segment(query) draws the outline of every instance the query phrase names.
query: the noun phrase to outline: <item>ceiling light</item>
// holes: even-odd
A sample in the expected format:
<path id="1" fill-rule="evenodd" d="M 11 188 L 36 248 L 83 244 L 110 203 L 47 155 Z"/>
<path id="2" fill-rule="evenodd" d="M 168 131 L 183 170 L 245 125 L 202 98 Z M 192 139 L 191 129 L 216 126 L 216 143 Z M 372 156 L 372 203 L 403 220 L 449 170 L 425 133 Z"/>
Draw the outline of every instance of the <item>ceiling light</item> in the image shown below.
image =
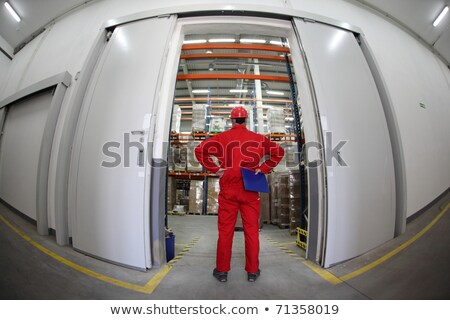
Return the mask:
<path id="1" fill-rule="evenodd" d="M 198 44 L 205 43 L 208 41 L 204 39 L 199 39 L 197 40 L 185 40 L 184 39 L 183 44 Z"/>
<path id="2" fill-rule="evenodd" d="M 266 43 L 266 40 L 260 39 L 240 39 L 240 42 L 243 43 L 258 43 L 262 44 Z"/>
<path id="3" fill-rule="evenodd" d="M 246 89 L 230 89 L 229 92 L 232 93 L 246 93 L 249 91 Z"/>
<path id="4" fill-rule="evenodd" d="M 211 50 L 207 50 L 206 53 L 207 54 L 212 54 L 212 51 Z"/>
<path id="5" fill-rule="evenodd" d="M 277 95 L 281 96 L 284 95 L 284 92 L 278 91 L 271 91 L 269 90 L 265 92 L 269 95 Z"/>
<path id="6" fill-rule="evenodd" d="M 234 43 L 235 41 L 235 39 L 227 38 L 229 39 L 222 39 L 216 38 L 218 39 L 209 39 L 208 42 L 213 43 Z"/>
<path id="7" fill-rule="evenodd" d="M 270 44 L 275 45 L 281 46 L 284 44 L 280 41 L 271 40 L 270 43 Z"/>
<path id="8" fill-rule="evenodd" d="M 447 13 L 449 9 L 449 8 L 450 7 L 446 6 L 439 15 L 436 19 L 433 24 L 434 27 L 438 27 L 436 26 L 440 23 Z"/>
<path id="9" fill-rule="evenodd" d="M 194 89 L 196 90 L 192 90 L 192 93 L 199 94 L 207 93 L 211 92 L 207 89 Z"/>
<path id="10" fill-rule="evenodd" d="M 19 21 L 20 23 L 21 19 L 14 9 L 11 6 L 8 2 L 3 3 L 9 12 L 14 18 L 18 23 Z"/>

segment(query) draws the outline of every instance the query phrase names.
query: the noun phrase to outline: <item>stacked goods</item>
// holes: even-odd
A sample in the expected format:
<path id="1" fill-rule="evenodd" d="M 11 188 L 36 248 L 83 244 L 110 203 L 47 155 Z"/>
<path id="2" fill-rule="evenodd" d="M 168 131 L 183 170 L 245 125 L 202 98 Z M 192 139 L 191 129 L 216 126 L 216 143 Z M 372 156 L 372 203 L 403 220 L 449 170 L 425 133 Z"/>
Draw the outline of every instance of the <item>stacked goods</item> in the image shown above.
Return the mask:
<path id="1" fill-rule="evenodd" d="M 301 191 L 300 174 L 299 170 L 293 170 L 290 175 L 289 182 L 290 187 L 289 193 L 290 191 L 290 233 L 292 234 L 296 233 L 296 229 L 300 224 L 300 218 L 302 213 L 300 212 L 301 198 Z"/>
<path id="2" fill-rule="evenodd" d="M 190 184 L 189 197 L 189 208 L 188 212 L 191 214 L 202 214 L 203 202 L 203 181 L 198 181 L 192 180 Z"/>
<path id="3" fill-rule="evenodd" d="M 279 221 L 277 214 L 278 202 L 278 192 L 279 174 L 277 173 L 272 173 L 269 175 L 270 197 L 270 222 L 273 224 L 277 225 Z"/>
<path id="4" fill-rule="evenodd" d="M 284 161 L 285 167 L 288 170 L 294 170 L 298 169 L 299 161 L 298 153 L 297 144 L 296 142 L 286 142 L 281 144 L 281 145 L 285 151 Z"/>
<path id="5" fill-rule="evenodd" d="M 261 205 L 260 212 L 260 219 L 261 223 L 269 223 L 270 221 L 270 198 L 269 193 L 260 193 L 260 201 Z"/>
<path id="6" fill-rule="evenodd" d="M 172 211 L 176 202 L 176 198 L 175 200 L 176 194 L 176 184 L 173 177 L 168 177 L 167 182 L 167 211 L 171 212 Z"/>
<path id="7" fill-rule="evenodd" d="M 192 172 L 202 172 L 202 167 L 195 157 L 195 149 L 200 143 L 200 141 L 189 141 L 187 145 L 187 171 Z"/>
<path id="8" fill-rule="evenodd" d="M 174 171 L 174 147 L 171 145 L 169 149 L 168 156 L 168 171 Z"/>
<path id="9" fill-rule="evenodd" d="M 295 233 L 299 223 L 300 217 L 300 179 L 300 175 L 298 170 L 297 170 L 284 173 L 280 173 L 279 179 L 278 192 L 278 207 L 277 214 L 279 218 L 278 226 L 282 228 L 289 228 L 291 233 Z"/>
<path id="10" fill-rule="evenodd" d="M 277 173 L 285 172 L 287 170 L 286 165 L 287 154 L 288 150 L 285 150 L 285 154 L 281 161 L 280 160 L 279 164 L 272 170 Z M 280 143 L 280 147 L 281 146 L 284 148 L 283 144 Z"/>
<path id="11" fill-rule="evenodd" d="M 181 213 L 185 213 L 186 211 L 186 207 L 185 202 L 186 204 L 185 197 L 184 193 L 185 194 L 184 190 L 181 190 L 177 189 L 175 195 L 176 193 L 176 199 L 175 203 L 173 207 L 173 211 L 176 212 Z"/>
<path id="12" fill-rule="evenodd" d="M 173 153 L 172 155 L 174 171 L 186 171 L 187 155 L 187 148 L 183 146 L 178 145 L 173 147 Z"/>
<path id="13" fill-rule="evenodd" d="M 208 178 L 208 183 L 207 204 L 207 214 L 218 214 L 218 196 L 220 189 L 219 183 L 219 179 L 217 178 Z"/>
<path id="14" fill-rule="evenodd" d="M 177 179 L 175 180 L 176 186 L 176 193 L 175 203 L 173 211 L 182 212 L 186 212 L 187 209 L 189 204 L 189 197 L 190 181 L 188 180 Z"/>
<path id="15" fill-rule="evenodd" d="M 285 119 L 284 112 L 283 108 L 279 107 L 273 107 L 268 110 L 268 128 L 270 133 L 275 133 L 284 134 L 285 132 Z"/>
<path id="16" fill-rule="evenodd" d="M 195 104 L 192 108 L 192 131 L 195 132 L 205 132 L 206 122 L 206 105 L 199 104 Z"/>
<path id="17" fill-rule="evenodd" d="M 179 105 L 175 105 L 174 108 L 172 116 L 171 132 L 174 133 L 178 133 L 180 132 L 181 116 L 181 109 Z"/>
<path id="18" fill-rule="evenodd" d="M 225 126 L 226 122 L 224 118 L 222 117 L 213 117 L 215 118 L 211 118 L 211 120 L 209 128 L 209 132 L 214 133 L 222 132 L 225 131 Z"/>
<path id="19" fill-rule="evenodd" d="M 285 173 L 280 173 L 279 177 L 278 192 L 278 200 L 277 215 L 279 219 L 278 224 L 279 228 L 288 228 L 290 223 L 290 205 L 289 182 L 289 175 Z"/>

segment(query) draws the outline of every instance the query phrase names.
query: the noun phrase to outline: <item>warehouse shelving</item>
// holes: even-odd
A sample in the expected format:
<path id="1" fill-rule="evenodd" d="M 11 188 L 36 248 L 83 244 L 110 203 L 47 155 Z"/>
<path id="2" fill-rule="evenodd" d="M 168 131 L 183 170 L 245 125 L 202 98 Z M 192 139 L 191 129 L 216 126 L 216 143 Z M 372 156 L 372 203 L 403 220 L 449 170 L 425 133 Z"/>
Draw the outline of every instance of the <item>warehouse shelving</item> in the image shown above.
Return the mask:
<path id="1" fill-rule="evenodd" d="M 176 150 L 172 155 L 183 161 L 191 161 L 193 155 L 192 148 L 197 144 L 217 134 L 217 132 L 209 132 L 209 121 L 215 118 L 221 118 L 225 125 L 225 129 L 230 128 L 228 117 L 232 108 L 238 104 L 248 108 L 251 115 L 251 119 L 248 124 L 248 128 L 266 136 L 271 140 L 281 144 L 291 153 L 296 143 L 304 144 L 303 136 L 299 134 L 298 117 L 293 113 L 298 111 L 295 107 L 295 95 L 292 90 L 296 90 L 293 80 L 290 76 L 291 70 L 285 66 L 291 63 L 290 52 L 287 42 L 281 39 L 282 45 L 231 43 L 218 43 L 184 44 L 181 49 L 180 62 L 174 102 L 177 106 L 180 125 L 180 129 L 170 134 L 170 143 Z M 187 162 L 185 169 L 181 162 L 176 169 L 168 172 L 168 178 L 174 180 L 181 179 L 187 183 L 191 180 L 195 187 L 203 188 L 203 209 L 203 214 L 207 214 L 207 193 L 210 182 L 218 183 L 218 176 L 204 171 L 193 172 L 188 170 L 189 166 Z M 190 127 L 192 122 L 198 123 L 198 115 L 193 115 L 195 107 L 198 112 L 198 105 L 203 105 L 205 109 L 205 132 L 191 132 Z M 272 109 L 283 110 L 285 119 L 283 124 L 279 113 L 268 111 Z M 268 91 L 275 91 L 282 92 L 285 96 L 272 96 Z M 231 89 L 240 89 L 244 92 L 231 94 Z M 192 170 L 200 170 L 198 166 L 190 164 Z M 277 118 L 272 118 L 272 128 L 268 122 L 275 113 Z M 200 198 L 198 189 L 193 195 Z M 288 162 L 297 157 L 293 154 Z M 280 172 L 275 172 L 273 177 L 278 176 Z M 266 202 L 265 207 L 271 207 Z M 189 146 L 189 151 L 184 150 Z M 285 174 L 290 175 L 288 170 Z M 203 92 L 193 92 L 198 90 Z M 277 121 L 281 121 L 279 126 Z"/>

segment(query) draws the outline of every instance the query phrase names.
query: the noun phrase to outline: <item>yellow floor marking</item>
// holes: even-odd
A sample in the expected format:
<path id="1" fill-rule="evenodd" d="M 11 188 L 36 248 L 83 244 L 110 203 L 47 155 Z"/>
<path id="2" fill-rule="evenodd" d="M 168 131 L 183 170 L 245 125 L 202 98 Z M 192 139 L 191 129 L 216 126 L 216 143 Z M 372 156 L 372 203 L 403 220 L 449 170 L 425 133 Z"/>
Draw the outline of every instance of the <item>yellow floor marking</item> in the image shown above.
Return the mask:
<path id="1" fill-rule="evenodd" d="M 279 245 L 294 245 L 297 243 L 295 241 L 293 242 L 282 243 Z"/>
<path id="2" fill-rule="evenodd" d="M 176 256 L 171 260 L 169 262 L 170 265 L 173 265 L 184 257 L 190 250 L 200 239 L 199 237 L 195 238 L 188 244 L 184 244 L 184 248 L 179 252 L 177 256 Z"/>
<path id="3" fill-rule="evenodd" d="M 12 230 L 30 244 L 39 250 L 61 263 L 69 267 L 89 276 L 108 283 L 127 289 L 147 294 L 151 294 L 174 266 L 165 265 L 143 286 L 130 283 L 107 276 L 96 272 L 77 264 L 62 257 L 53 252 L 34 241 L 29 237 L 13 225 L 2 216 L 0 216 L 0 220 Z"/>
<path id="4" fill-rule="evenodd" d="M 342 283 L 342 280 L 335 276 L 331 273 L 322 268 L 310 261 L 305 261 L 304 264 L 324 279 L 334 285 L 341 283 Z"/>
<path id="5" fill-rule="evenodd" d="M 440 220 L 450 207 L 450 203 L 448 203 L 442 211 L 423 229 L 413 237 L 395 249 L 391 251 L 382 257 L 367 265 L 348 274 L 341 277 L 337 277 L 314 263 L 309 261 L 302 262 L 307 266 L 316 273 L 324 279 L 334 285 L 338 284 L 356 277 L 374 268 L 380 264 L 386 261 L 410 245 L 421 237 L 433 226 Z M 284 244 L 278 244 L 280 245 L 275 245 L 287 253 L 291 251 L 281 247 Z M 295 259 L 302 260 L 304 259 L 300 257 Z M 288 255 L 293 256 L 292 253 Z"/>
<path id="6" fill-rule="evenodd" d="M 450 203 L 448 203 L 444 209 L 423 229 L 413 237 L 395 249 L 391 251 L 382 257 L 369 264 L 346 275 L 340 277 L 341 280 L 346 281 L 356 277 L 370 270 L 391 258 L 410 245 L 421 237 L 433 226 L 443 217 L 450 207 Z"/>

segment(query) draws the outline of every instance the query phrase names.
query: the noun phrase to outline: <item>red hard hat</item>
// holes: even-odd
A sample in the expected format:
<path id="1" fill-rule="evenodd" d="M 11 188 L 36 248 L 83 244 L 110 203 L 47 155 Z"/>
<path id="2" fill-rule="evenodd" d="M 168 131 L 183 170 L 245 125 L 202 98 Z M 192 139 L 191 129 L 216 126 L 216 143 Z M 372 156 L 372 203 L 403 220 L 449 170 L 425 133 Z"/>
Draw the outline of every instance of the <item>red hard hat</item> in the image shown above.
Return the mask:
<path id="1" fill-rule="evenodd" d="M 247 118 L 248 116 L 247 110 L 243 107 L 241 106 L 237 106 L 237 107 L 232 108 L 230 117 L 231 119 L 242 118 Z"/>

